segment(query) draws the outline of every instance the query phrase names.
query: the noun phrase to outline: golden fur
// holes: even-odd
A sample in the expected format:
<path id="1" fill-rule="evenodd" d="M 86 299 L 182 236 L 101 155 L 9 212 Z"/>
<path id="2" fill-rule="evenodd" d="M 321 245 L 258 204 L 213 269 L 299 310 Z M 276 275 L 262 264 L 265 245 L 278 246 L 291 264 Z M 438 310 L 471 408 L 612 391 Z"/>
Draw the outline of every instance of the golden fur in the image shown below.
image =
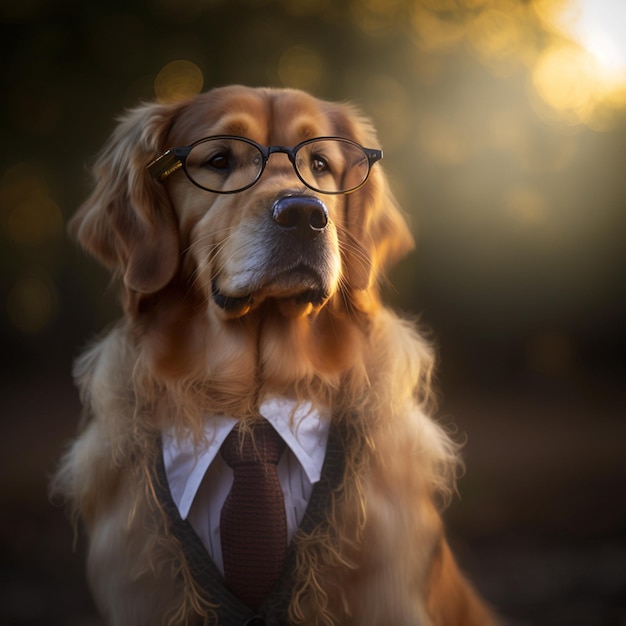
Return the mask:
<path id="1" fill-rule="evenodd" d="M 219 133 L 239 134 L 265 145 L 294 145 L 309 137 L 337 135 L 373 148 L 378 144 L 372 126 L 350 106 L 325 102 L 294 90 L 252 89 L 238 86 L 216 89 L 179 104 L 146 104 L 125 115 L 95 167 L 96 188 L 69 225 L 73 236 L 120 279 L 125 316 L 77 361 L 75 373 L 85 410 L 83 429 L 63 460 L 54 484 L 86 524 L 89 537 L 88 574 L 97 604 L 112 625 L 186 624 L 203 615 L 209 624 L 216 616 L 191 578 L 155 498 L 151 467 L 159 433 L 167 427 L 194 433 L 201 446 L 202 426 L 209 413 L 223 413 L 254 421 L 261 398 L 277 394 L 331 408 L 332 417 L 349 432 L 344 479 L 327 514 L 333 532 L 297 533 L 298 559 L 289 613 L 292 624 L 341 625 L 489 626 L 494 620 L 458 571 L 443 536 L 440 509 L 450 497 L 459 463 L 455 445 L 429 416 L 433 360 L 430 349 L 410 322 L 402 320 L 380 303 L 378 284 L 385 268 L 410 249 L 413 241 L 378 163 L 364 187 L 349 195 L 318 195 L 301 185 L 285 155 L 273 154 L 261 179 L 250 190 L 222 196 L 196 188 L 180 171 L 159 183 L 147 174 L 146 165 L 166 149 Z M 266 239 L 260 238 L 274 200 L 293 190 L 322 199 L 330 214 L 318 270 L 325 287 L 324 301 L 301 302 L 296 285 L 266 270 L 264 280 L 251 285 L 252 299 L 230 311 L 217 305 L 212 295 L 215 285 L 226 294 L 242 296 L 241 277 L 252 263 L 264 267 Z"/>

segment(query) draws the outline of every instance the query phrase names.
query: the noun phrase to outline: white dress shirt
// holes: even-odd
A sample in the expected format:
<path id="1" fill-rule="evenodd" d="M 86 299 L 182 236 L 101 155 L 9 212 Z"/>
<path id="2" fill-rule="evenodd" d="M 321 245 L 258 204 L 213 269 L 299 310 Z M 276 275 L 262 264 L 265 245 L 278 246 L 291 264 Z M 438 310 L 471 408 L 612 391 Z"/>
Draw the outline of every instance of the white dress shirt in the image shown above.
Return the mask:
<path id="1" fill-rule="evenodd" d="M 209 417 L 205 427 L 207 445 L 199 449 L 195 447 L 191 437 L 180 440 L 175 438 L 172 431 L 165 431 L 162 436 L 164 465 L 171 494 L 181 517 L 188 520 L 220 571 L 224 572 L 220 535 L 220 513 L 233 481 L 232 469 L 227 465 L 219 454 L 220 447 L 237 422 L 236 418 L 221 415 Z M 288 541 L 292 539 L 304 515 L 314 484 L 319 481 L 326 451 L 329 426 L 328 415 L 322 415 L 307 402 L 297 406 L 295 401 L 283 397 L 268 399 L 262 403 L 259 410 L 261 415 L 269 421 L 286 443 L 286 448 L 277 467 L 278 475 L 285 501 Z"/>

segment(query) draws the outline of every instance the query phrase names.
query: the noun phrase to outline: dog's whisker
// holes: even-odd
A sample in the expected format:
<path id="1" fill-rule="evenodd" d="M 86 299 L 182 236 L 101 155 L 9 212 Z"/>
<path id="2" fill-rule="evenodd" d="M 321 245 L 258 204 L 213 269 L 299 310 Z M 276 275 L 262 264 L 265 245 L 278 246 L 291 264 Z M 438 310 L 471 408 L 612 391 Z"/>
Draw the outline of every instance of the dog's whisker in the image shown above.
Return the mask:
<path id="1" fill-rule="evenodd" d="M 227 234 L 219 241 L 213 241 L 213 234 L 202 237 L 192 243 L 189 247 L 193 252 L 196 259 L 202 259 L 202 263 L 197 263 L 190 277 L 194 283 L 199 280 L 203 272 L 214 264 L 214 260 L 219 257 L 221 251 L 229 244 L 232 237 L 232 229 L 226 228 L 220 231 Z M 220 272 L 222 264 L 218 267 L 212 269 L 209 281 Z"/>

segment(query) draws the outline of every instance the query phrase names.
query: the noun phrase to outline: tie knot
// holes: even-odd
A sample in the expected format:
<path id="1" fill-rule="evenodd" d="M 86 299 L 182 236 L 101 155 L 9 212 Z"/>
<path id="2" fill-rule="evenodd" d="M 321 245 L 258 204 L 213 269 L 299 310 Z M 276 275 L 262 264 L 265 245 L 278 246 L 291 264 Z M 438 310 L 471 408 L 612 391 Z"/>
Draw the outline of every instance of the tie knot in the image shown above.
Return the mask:
<path id="1" fill-rule="evenodd" d="M 229 434 L 222 445 L 220 452 L 226 463 L 232 468 L 244 464 L 256 463 L 277 465 L 285 447 L 285 443 L 268 421 L 264 419 L 252 426 L 251 430 L 241 433 L 238 428 L 233 429 Z"/>

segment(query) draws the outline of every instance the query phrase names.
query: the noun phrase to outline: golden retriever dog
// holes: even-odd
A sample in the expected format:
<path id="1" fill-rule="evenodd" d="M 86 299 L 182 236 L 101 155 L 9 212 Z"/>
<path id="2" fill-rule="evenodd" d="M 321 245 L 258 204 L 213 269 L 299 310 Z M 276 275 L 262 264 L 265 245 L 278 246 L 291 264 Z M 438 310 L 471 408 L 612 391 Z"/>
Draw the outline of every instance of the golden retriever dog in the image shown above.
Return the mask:
<path id="1" fill-rule="evenodd" d="M 180 102 L 145 104 L 125 115 L 95 164 L 95 189 L 70 222 L 70 233 L 119 279 L 124 315 L 76 362 L 75 375 L 85 412 L 80 433 L 62 460 L 54 485 L 86 526 L 88 537 L 88 578 L 98 606 L 109 625 L 152 626 L 162 624 L 418 626 L 489 626 L 496 621 L 457 568 L 445 538 L 440 513 L 454 491 L 459 462 L 456 445 L 432 418 L 432 351 L 413 325 L 382 305 L 379 288 L 384 271 L 413 246 L 412 237 L 378 162 L 382 157 L 372 125 L 350 105 L 326 102 L 296 90 L 228 86 Z M 253 430 L 262 421 L 270 422 L 288 444 L 277 465 L 289 533 L 277 576 L 256 602 L 235 591 L 227 580 L 220 512 L 232 471 L 215 451 L 229 430 L 258 443 Z M 264 539 L 263 515 L 247 514 L 256 525 L 259 545 Z"/>

